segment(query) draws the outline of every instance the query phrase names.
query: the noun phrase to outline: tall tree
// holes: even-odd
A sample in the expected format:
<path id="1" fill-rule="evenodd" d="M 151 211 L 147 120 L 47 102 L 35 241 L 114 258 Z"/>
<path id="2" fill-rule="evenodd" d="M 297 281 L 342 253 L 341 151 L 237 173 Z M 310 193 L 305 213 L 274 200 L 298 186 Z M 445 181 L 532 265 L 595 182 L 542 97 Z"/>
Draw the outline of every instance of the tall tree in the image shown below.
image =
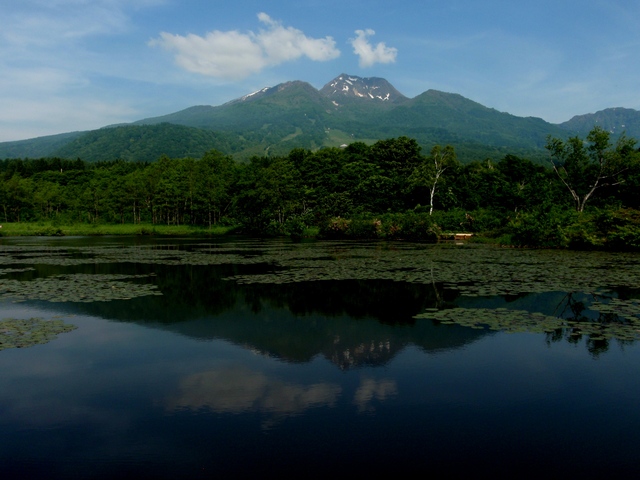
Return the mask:
<path id="1" fill-rule="evenodd" d="M 253 157 L 248 165 L 243 165 L 240 174 L 237 202 L 238 211 L 249 230 L 258 231 L 264 231 L 271 224 L 278 228 L 282 228 L 285 223 L 291 216 L 305 213 L 304 190 L 302 186 L 299 172 L 288 157 Z"/>
<path id="2" fill-rule="evenodd" d="M 400 209 L 407 206 L 404 194 L 409 186 L 408 178 L 414 170 L 422 161 L 421 148 L 415 139 L 404 136 L 377 141 L 369 148 L 369 161 L 379 167 L 381 179 L 392 194 L 387 208 Z"/>
<path id="3" fill-rule="evenodd" d="M 612 148 L 609 132 L 596 125 L 589 133 L 586 138 L 586 142 L 576 136 L 565 142 L 558 138 L 548 137 L 546 147 L 550 154 L 550 162 L 555 173 L 570 193 L 574 201 L 575 210 L 582 212 L 586 204 L 598 190 L 604 187 L 618 185 L 624 181 L 623 173 L 628 169 L 627 159 L 628 145 L 632 141 L 623 136 L 619 139 L 615 149 Z"/>
<path id="4" fill-rule="evenodd" d="M 203 210 L 202 214 L 203 218 L 210 228 L 224 216 L 231 204 L 231 190 L 232 184 L 235 179 L 235 164 L 232 158 L 221 153 L 215 150 L 210 150 L 204 154 L 198 165 L 198 171 L 197 196 Z"/>
<path id="5" fill-rule="evenodd" d="M 500 206 L 507 210 L 514 212 L 526 210 L 535 205 L 541 204 L 552 197 L 549 184 L 553 182 L 553 173 L 542 165 L 536 164 L 529 160 L 508 154 L 495 166 L 504 180 L 500 186 L 500 194 L 496 200 L 500 202 L 491 206 Z"/>
<path id="6" fill-rule="evenodd" d="M 445 172 L 457 164 L 457 159 L 454 147 L 448 145 L 443 148 L 439 145 L 435 145 L 432 149 L 429 157 L 424 159 L 413 171 L 409 179 L 409 183 L 414 187 L 426 187 L 429 191 L 429 198 L 430 204 L 429 214 L 433 214 L 434 199 L 438 183 Z"/>

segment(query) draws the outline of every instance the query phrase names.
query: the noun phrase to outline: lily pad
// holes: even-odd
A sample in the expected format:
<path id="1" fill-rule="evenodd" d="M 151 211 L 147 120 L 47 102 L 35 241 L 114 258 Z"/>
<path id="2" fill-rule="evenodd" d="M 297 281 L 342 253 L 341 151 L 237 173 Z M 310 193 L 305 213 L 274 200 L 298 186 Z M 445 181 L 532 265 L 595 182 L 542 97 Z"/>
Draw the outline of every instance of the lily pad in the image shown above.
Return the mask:
<path id="1" fill-rule="evenodd" d="M 0 319 L 0 350 L 12 348 L 24 348 L 47 343 L 56 338 L 57 335 L 71 331 L 77 328 L 75 325 L 67 324 L 58 319 L 50 320 L 39 318 L 19 319 L 11 318 Z"/>
<path id="2" fill-rule="evenodd" d="M 136 279 L 149 277 L 149 275 L 69 274 L 34 279 L 30 281 L 7 280 L 0 280 L 0 299 L 6 299 L 16 301 L 37 300 L 55 302 L 83 302 L 125 300 L 137 297 L 151 295 L 162 295 L 155 284 L 134 283 L 126 280 Z"/>
<path id="3" fill-rule="evenodd" d="M 559 330 L 566 330 L 569 335 L 577 336 L 588 335 L 593 340 L 612 338 L 623 340 L 638 340 L 640 336 L 640 320 L 636 317 L 634 321 L 628 321 L 605 323 L 594 321 L 577 321 L 545 315 L 541 313 L 521 310 L 474 308 L 452 308 L 438 311 L 427 311 L 415 316 L 416 319 L 429 319 L 438 321 L 445 324 L 454 324 L 474 328 L 484 328 L 511 333 L 527 332 L 534 333 L 549 333 Z"/>

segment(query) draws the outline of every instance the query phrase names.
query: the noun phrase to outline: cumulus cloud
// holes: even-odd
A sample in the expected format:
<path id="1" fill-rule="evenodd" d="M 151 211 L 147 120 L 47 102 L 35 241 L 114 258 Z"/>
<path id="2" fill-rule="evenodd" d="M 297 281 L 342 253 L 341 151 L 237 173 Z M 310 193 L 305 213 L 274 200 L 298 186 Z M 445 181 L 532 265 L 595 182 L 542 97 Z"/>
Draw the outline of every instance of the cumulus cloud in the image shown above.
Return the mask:
<path id="1" fill-rule="evenodd" d="M 258 20 L 267 27 L 257 32 L 242 33 L 237 31 L 212 31 L 203 36 L 192 34 L 184 36 L 162 32 L 159 38 L 150 41 L 148 45 L 161 47 L 174 53 L 176 63 L 187 71 L 224 79 L 241 79 L 261 71 L 266 68 L 305 57 L 315 61 L 325 61 L 337 58 L 340 54 L 332 37 L 327 37 L 318 39 L 308 37 L 301 31 L 292 27 L 285 27 L 279 22 L 272 19 L 265 13 L 259 13 Z"/>
<path id="2" fill-rule="evenodd" d="M 397 49 L 392 47 L 387 47 L 385 43 L 381 42 L 374 46 L 369 43 L 368 37 L 374 35 L 375 31 L 370 28 L 365 30 L 355 30 L 356 38 L 350 40 L 354 53 L 359 56 L 359 63 L 360 67 L 370 67 L 377 63 L 391 63 L 395 62 L 397 55 Z"/>

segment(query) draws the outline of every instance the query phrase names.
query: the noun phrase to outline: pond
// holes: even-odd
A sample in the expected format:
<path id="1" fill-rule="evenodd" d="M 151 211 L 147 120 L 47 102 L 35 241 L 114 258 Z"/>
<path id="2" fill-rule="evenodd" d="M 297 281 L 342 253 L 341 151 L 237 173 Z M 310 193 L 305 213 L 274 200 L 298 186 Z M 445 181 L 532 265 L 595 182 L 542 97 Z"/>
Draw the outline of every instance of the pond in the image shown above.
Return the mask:
<path id="1" fill-rule="evenodd" d="M 640 449 L 640 255 L 513 249 L 481 245 L 319 241 L 294 243 L 283 239 L 69 238 L 0 238 L 0 462 L 4 478 L 111 478 L 122 475 L 155 478 L 208 478 L 221 475 L 323 475 L 421 472 L 447 475 L 488 473 L 500 477 L 587 476 L 629 477 L 638 473 L 637 454 Z"/>

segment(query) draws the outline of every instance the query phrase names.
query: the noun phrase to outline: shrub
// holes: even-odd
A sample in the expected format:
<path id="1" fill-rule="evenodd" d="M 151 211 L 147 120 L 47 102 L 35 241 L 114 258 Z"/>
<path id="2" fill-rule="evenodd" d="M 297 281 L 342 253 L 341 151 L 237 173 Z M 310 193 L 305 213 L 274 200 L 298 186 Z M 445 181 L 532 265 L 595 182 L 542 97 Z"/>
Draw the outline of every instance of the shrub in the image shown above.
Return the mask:
<path id="1" fill-rule="evenodd" d="M 582 213 L 584 214 L 579 214 L 574 222 L 565 228 L 566 235 L 568 239 L 568 244 L 569 248 L 579 250 L 591 250 L 595 248 L 601 248 L 603 245 L 603 240 L 602 236 L 598 234 L 595 223 L 591 215 L 589 215 Z"/>
<path id="2" fill-rule="evenodd" d="M 605 239 L 605 245 L 609 248 L 615 250 L 640 250 L 640 211 L 632 209 L 619 209 L 614 211 L 604 211 L 597 214 L 594 221 L 596 227 L 598 231 Z"/>
<path id="3" fill-rule="evenodd" d="M 481 209 L 470 211 L 456 208 L 448 211 L 435 211 L 433 215 L 433 219 L 443 231 L 454 232 L 489 232 L 502 230 L 508 222 L 507 212 L 493 209 Z"/>
<path id="4" fill-rule="evenodd" d="M 271 220 L 266 227 L 263 232 L 266 236 L 281 236 L 286 235 L 284 224 L 278 222 L 274 220 Z"/>
<path id="5" fill-rule="evenodd" d="M 433 211 L 432 220 L 444 231 L 453 232 L 457 232 L 462 230 L 466 231 L 469 229 L 467 223 L 466 212 L 462 209 L 454 209 L 447 211 Z"/>
<path id="6" fill-rule="evenodd" d="M 563 211 L 557 208 L 542 209 L 529 213 L 522 213 L 509 223 L 506 229 L 511 236 L 512 243 L 519 246 L 540 247 L 559 247 L 564 248 L 569 246 L 570 242 L 568 227 L 576 222 L 576 211 Z"/>
<path id="7" fill-rule="evenodd" d="M 347 236 L 347 231 L 349 227 L 350 221 L 344 218 L 340 217 L 334 217 L 323 223 L 320 227 L 320 236 L 327 238 L 343 238 Z"/>
<path id="8" fill-rule="evenodd" d="M 382 229 L 381 226 L 382 221 L 378 219 L 362 218 L 352 219 L 348 226 L 347 236 L 351 238 L 366 239 L 373 239 L 380 238 Z"/>
<path id="9" fill-rule="evenodd" d="M 302 238 L 304 231 L 307 226 L 301 215 L 295 215 L 286 220 L 283 226 L 284 233 L 294 238 Z"/>
<path id="10" fill-rule="evenodd" d="M 439 228 L 435 223 L 431 215 L 424 213 L 408 212 L 406 213 L 387 216 L 383 217 L 383 231 L 387 238 L 395 238 L 407 240 L 422 241 L 433 243 L 437 242 L 441 232 Z"/>
<path id="11" fill-rule="evenodd" d="M 332 218 L 321 226 L 320 235 L 326 238 L 386 239 L 392 240 L 397 239 L 429 242 L 434 243 L 439 240 L 440 230 L 428 213 L 419 213 L 410 212 L 402 214 L 388 214 L 378 217 L 360 217 L 352 219 L 345 219 L 341 217 Z"/>

